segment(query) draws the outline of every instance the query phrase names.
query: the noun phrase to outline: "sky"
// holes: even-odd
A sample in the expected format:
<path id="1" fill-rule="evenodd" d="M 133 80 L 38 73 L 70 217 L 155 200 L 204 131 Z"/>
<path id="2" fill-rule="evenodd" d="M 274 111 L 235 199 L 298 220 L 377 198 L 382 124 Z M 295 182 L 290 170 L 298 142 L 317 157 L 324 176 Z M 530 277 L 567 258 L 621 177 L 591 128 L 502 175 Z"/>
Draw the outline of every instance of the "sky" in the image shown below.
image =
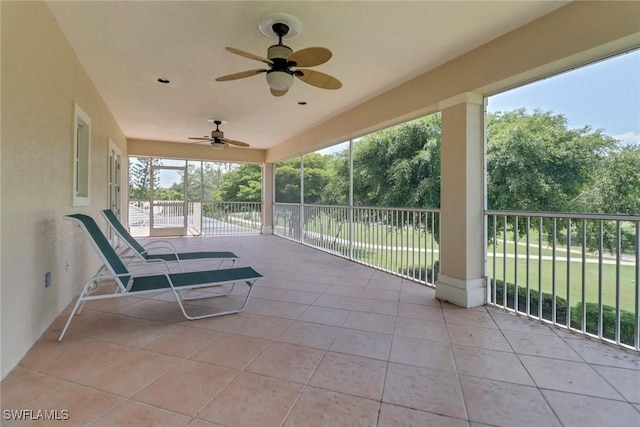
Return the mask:
<path id="1" fill-rule="evenodd" d="M 587 125 L 619 140 L 626 144 L 640 144 L 640 49 L 592 64 L 489 97 L 488 112 L 509 111 L 519 108 L 526 108 L 529 112 L 538 109 L 564 115 L 568 119 L 570 128 L 580 128 Z"/>

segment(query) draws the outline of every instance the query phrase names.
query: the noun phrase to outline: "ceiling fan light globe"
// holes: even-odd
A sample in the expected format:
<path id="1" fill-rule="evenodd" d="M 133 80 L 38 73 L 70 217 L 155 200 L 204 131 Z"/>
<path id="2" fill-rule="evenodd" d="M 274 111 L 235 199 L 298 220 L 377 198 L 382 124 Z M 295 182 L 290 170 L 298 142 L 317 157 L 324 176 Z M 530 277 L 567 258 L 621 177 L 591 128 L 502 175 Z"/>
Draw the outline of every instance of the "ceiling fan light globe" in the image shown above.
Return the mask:
<path id="1" fill-rule="evenodd" d="M 213 141 L 210 144 L 211 148 L 216 150 L 220 150 L 225 148 L 225 144 L 221 142 L 217 142 Z"/>
<path id="2" fill-rule="evenodd" d="M 291 74 L 281 71 L 271 71 L 266 76 L 267 82 L 270 88 L 279 91 L 288 90 L 291 86 L 293 82 L 293 77 Z"/>

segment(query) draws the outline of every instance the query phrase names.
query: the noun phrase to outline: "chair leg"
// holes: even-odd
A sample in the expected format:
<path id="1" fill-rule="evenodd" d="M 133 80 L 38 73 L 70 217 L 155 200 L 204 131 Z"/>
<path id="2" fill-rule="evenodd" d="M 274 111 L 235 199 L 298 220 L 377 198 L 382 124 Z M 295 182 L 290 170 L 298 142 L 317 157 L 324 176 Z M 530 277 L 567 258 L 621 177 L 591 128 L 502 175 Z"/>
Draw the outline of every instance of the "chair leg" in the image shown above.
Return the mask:
<path id="1" fill-rule="evenodd" d="M 82 298 L 86 295 L 87 289 L 91 283 L 89 283 L 84 287 L 75 304 L 73 309 L 70 314 L 68 319 L 58 339 L 58 342 L 61 342 L 75 314 L 79 314 L 85 302 Z M 80 309 L 77 308 L 80 306 Z"/>
<path id="2" fill-rule="evenodd" d="M 243 310 L 246 306 L 248 302 L 252 292 L 255 281 L 248 281 L 244 282 L 249 286 L 249 291 L 246 296 L 245 300 L 240 308 L 218 312 L 197 316 L 192 316 L 187 313 L 180 299 L 179 291 L 174 289 L 177 301 L 184 316 L 189 320 L 195 320 L 220 316 L 237 313 Z"/>
<path id="3" fill-rule="evenodd" d="M 84 293 L 85 296 L 90 294 L 96 290 L 99 285 L 96 282 L 92 281 L 85 286 Z M 106 270 L 106 266 L 102 265 L 98 270 L 94 277 L 98 277 L 102 272 Z M 77 311 L 76 314 L 80 314 L 80 313 L 84 307 L 86 300 L 84 300 Z"/>

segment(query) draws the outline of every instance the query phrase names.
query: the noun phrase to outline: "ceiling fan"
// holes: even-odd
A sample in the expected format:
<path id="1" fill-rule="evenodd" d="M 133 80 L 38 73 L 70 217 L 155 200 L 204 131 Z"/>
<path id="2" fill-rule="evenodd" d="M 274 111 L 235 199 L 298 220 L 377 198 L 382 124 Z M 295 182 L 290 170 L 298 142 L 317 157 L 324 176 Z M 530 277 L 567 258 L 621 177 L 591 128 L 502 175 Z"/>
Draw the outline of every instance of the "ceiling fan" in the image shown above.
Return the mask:
<path id="1" fill-rule="evenodd" d="M 272 95 L 279 97 L 287 93 L 293 82 L 293 76 L 310 85 L 324 89 L 338 89 L 342 87 L 342 83 L 337 79 L 327 74 L 321 72 L 298 67 L 311 67 L 323 64 L 329 60 L 332 55 L 331 51 L 323 47 L 311 47 L 294 52 L 291 48 L 282 43 L 282 38 L 288 34 L 289 26 L 282 22 L 277 22 L 272 25 L 272 30 L 278 37 L 278 44 L 268 47 L 267 58 L 256 55 L 231 47 L 225 47 L 229 51 L 240 56 L 266 63 L 270 69 L 256 69 L 232 74 L 216 78 L 216 81 L 226 81 L 244 78 L 264 73 Z"/>
<path id="2" fill-rule="evenodd" d="M 201 141 L 206 141 L 210 143 L 212 148 L 217 149 L 223 149 L 227 145 L 233 145 L 241 147 L 249 147 L 250 145 L 244 142 L 224 138 L 224 133 L 219 130 L 219 126 L 223 122 L 220 120 L 212 120 L 216 125 L 216 129 L 211 132 L 211 136 L 199 137 L 189 137 L 188 139 Z"/>

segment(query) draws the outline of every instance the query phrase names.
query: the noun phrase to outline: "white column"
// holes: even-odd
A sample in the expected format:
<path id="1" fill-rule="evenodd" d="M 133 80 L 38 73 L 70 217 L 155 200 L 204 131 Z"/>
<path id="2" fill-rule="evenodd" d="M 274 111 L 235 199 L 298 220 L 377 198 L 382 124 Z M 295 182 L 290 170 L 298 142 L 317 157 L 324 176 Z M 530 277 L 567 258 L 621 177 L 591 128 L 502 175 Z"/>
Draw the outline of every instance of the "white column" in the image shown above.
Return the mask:
<path id="1" fill-rule="evenodd" d="M 262 234 L 273 234 L 273 225 L 274 195 L 274 163 L 264 163 L 262 169 Z"/>
<path id="2" fill-rule="evenodd" d="M 462 307 L 473 307 L 483 305 L 486 299 L 486 281 L 483 268 L 484 248 L 484 220 L 483 127 L 484 113 L 482 96 L 474 93 L 464 93 L 443 101 L 438 105 L 442 115 L 441 174 L 441 223 L 440 246 L 440 271 L 436 285 L 436 297 Z"/>

